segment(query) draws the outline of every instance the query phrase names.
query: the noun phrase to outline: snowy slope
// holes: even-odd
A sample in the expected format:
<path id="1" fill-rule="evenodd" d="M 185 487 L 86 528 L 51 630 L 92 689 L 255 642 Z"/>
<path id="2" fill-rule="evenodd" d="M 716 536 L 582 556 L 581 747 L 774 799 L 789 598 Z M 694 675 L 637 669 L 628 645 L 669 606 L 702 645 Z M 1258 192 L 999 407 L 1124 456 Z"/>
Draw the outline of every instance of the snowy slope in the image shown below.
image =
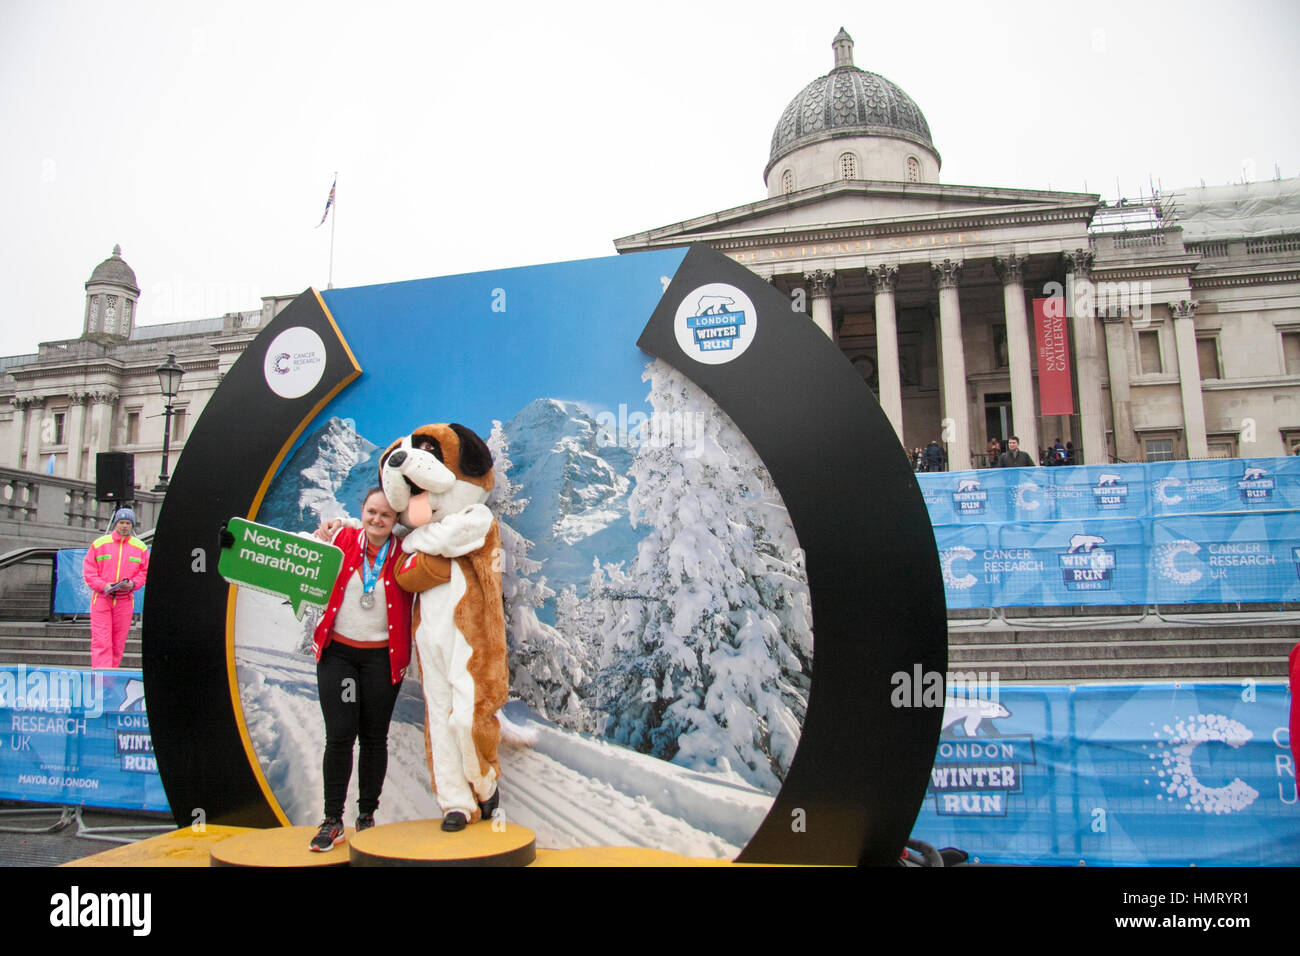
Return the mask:
<path id="1" fill-rule="evenodd" d="M 772 797 L 731 777 L 695 772 L 543 721 L 518 701 L 506 708 L 512 722 L 537 735 L 536 745 L 525 748 L 502 747 L 502 805 L 508 819 L 534 830 L 540 846 L 557 849 L 596 845 L 626 845 L 658 848 L 692 856 L 733 857 L 756 830 L 771 806 Z M 303 629 L 286 606 L 273 597 L 240 590 L 236 608 L 236 664 L 245 721 L 269 785 L 293 825 L 313 825 L 320 820 L 324 729 L 316 694 L 315 663 L 310 655 L 296 653 Z M 408 677 L 402 688 L 390 730 L 388 775 L 378 816 L 381 823 L 438 817 L 439 811 L 428 786 L 423 745 L 423 709 L 418 682 Z M 348 816 L 355 814 L 355 774 L 348 799 Z"/>

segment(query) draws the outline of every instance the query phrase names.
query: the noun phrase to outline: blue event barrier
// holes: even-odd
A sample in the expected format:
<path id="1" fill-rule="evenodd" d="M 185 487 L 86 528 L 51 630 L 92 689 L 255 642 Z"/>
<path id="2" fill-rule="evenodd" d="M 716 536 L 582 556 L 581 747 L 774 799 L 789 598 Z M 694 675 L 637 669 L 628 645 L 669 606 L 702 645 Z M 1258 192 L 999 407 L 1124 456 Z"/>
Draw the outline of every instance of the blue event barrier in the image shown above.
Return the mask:
<path id="1" fill-rule="evenodd" d="M 145 705 L 142 673 L 137 670 L 71 670 L 0 664 L 0 719 L 5 729 L 0 739 L 0 798 L 127 809 L 169 810 L 154 757 Z"/>
<path id="2" fill-rule="evenodd" d="M 88 615 L 92 595 L 85 583 L 83 572 L 83 562 L 88 549 L 60 549 L 56 554 L 53 614 Z M 134 613 L 142 614 L 144 587 L 133 592 Z"/>
<path id="3" fill-rule="evenodd" d="M 1238 684 L 1176 684 L 995 687 L 983 698 L 949 696 L 945 710 L 944 727 L 925 800 L 913 832 L 916 837 L 937 846 L 957 846 L 986 862 L 1034 864 L 1148 865 L 1300 865 L 1300 807 L 1297 803 L 1295 767 L 1288 743 L 1288 692 L 1283 684 Z"/>
<path id="4" fill-rule="evenodd" d="M 1300 510 L 1300 472 L 1300 459 L 1286 458 L 1105 466 L 1006 469 L 917 476 L 936 531 L 948 604 L 952 608 L 1200 603 L 1264 603 L 1300 601 Z"/>

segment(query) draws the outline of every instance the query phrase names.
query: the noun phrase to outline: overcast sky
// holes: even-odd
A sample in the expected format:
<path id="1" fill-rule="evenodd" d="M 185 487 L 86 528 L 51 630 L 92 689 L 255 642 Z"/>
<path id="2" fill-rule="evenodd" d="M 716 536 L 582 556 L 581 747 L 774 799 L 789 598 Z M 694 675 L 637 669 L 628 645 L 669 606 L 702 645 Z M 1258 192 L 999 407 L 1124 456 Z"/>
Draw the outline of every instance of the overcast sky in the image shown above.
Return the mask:
<path id="1" fill-rule="evenodd" d="M 832 66 L 831 39 L 841 25 L 854 37 L 856 65 L 887 76 L 913 97 L 928 119 L 946 183 L 1079 190 L 1134 196 L 1152 180 L 1174 187 L 1300 175 L 1300 5 L 1293 2 L 1048 4 L 801 2 L 516 3 L 64 2 L 0 0 L 0 296 L 0 355 L 34 351 L 37 342 L 79 336 L 88 274 L 119 242 L 143 289 L 139 321 L 150 324 L 259 308 L 259 297 L 327 285 L 331 224 L 316 229 L 335 170 L 339 178 L 333 282 L 338 287 L 613 254 L 612 239 L 765 197 L 762 175 L 775 122 L 796 92 Z"/>

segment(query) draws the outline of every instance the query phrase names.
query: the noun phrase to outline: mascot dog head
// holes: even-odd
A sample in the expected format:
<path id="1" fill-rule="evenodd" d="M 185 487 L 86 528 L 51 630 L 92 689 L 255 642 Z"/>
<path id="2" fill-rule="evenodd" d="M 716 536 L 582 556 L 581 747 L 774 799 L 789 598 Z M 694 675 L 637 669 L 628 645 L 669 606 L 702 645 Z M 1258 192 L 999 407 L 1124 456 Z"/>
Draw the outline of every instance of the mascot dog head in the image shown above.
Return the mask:
<path id="1" fill-rule="evenodd" d="M 485 502 L 494 485 L 493 463 L 490 451 L 480 437 L 465 426 L 457 424 L 433 424 L 422 426 L 392 444 L 381 457 L 379 466 L 380 484 L 394 509 L 407 527 L 412 528 L 442 521 L 446 517 L 473 505 Z"/>

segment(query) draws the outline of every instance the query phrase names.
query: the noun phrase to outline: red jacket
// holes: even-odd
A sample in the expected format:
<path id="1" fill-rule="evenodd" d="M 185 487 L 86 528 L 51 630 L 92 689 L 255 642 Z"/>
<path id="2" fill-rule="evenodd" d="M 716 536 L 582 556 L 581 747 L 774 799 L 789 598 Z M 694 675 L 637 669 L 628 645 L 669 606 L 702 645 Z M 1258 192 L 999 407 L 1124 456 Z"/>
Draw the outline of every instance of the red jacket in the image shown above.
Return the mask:
<path id="1" fill-rule="evenodd" d="M 121 537 L 114 531 L 95 540 L 87 551 L 83 564 L 83 577 L 92 594 L 91 609 L 106 601 L 111 606 L 115 606 L 119 598 L 128 601 L 133 600 L 133 592 L 143 587 L 146 579 L 149 557 L 147 546 L 135 536 Z M 131 580 L 132 590 L 120 592 L 112 597 L 105 597 L 105 588 L 123 579 Z"/>
<path id="2" fill-rule="evenodd" d="M 397 684 L 402 680 L 411 657 L 411 634 L 410 629 L 413 595 L 402 590 L 395 581 L 394 572 L 399 561 L 403 555 L 399 540 L 394 536 L 382 570 L 388 613 L 389 646 L 392 683 Z M 343 551 L 343 563 L 325 611 L 313 635 L 313 643 L 317 661 L 330 642 L 334 621 L 351 577 L 360 569 L 364 556 L 364 531 L 344 526 L 334 535 L 333 543 Z"/>

